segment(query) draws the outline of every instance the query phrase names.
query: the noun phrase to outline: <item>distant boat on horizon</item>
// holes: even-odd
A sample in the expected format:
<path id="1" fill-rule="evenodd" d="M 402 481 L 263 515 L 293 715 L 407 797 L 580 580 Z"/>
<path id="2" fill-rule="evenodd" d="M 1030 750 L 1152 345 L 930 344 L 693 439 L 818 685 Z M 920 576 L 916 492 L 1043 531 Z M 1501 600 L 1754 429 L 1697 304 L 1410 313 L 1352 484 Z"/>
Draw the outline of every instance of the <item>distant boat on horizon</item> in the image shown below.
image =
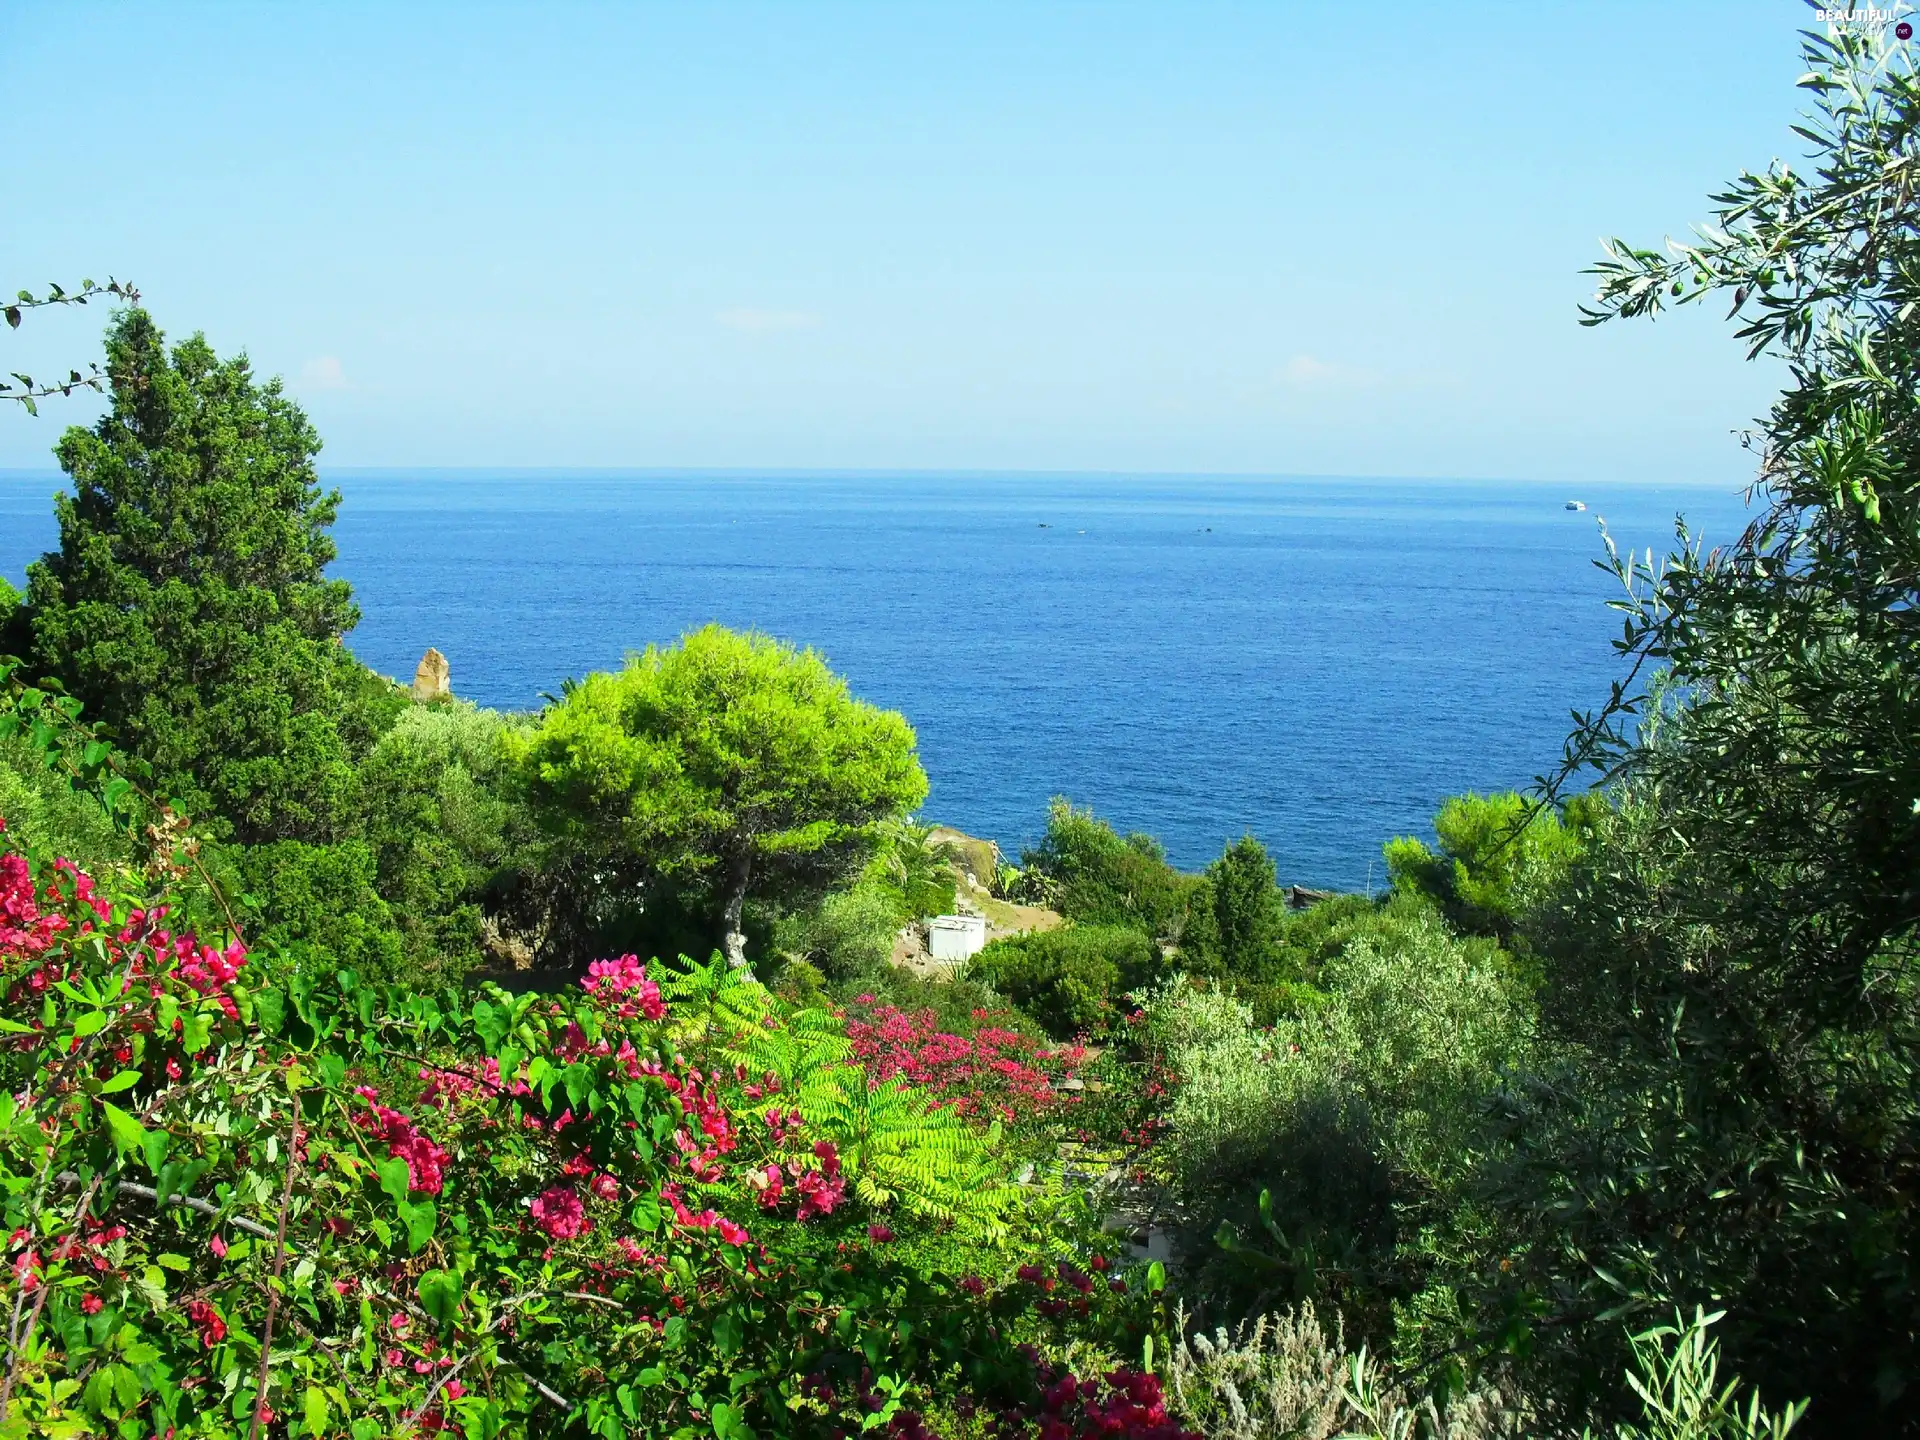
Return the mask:
<path id="1" fill-rule="evenodd" d="M 1570 500 L 1565 502 L 1564 509 L 1568 511 L 1584 511 L 1588 508 L 1584 502 L 1577 500 Z"/>

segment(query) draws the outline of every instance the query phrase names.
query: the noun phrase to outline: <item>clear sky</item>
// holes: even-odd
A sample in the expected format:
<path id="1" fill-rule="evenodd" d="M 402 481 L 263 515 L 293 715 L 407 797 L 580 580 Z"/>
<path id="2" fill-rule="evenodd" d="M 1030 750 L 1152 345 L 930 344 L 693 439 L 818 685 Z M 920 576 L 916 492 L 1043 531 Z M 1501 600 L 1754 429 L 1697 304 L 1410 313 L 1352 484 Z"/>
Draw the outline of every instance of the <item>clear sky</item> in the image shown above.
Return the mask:
<path id="1" fill-rule="evenodd" d="M 1730 434 L 1763 409 L 1776 377 L 1747 363 L 1715 313 L 1586 331 L 1575 320 L 1602 233 L 1650 243 L 1706 217 L 1706 195 L 1740 168 L 1796 155 L 1798 0 L 1343 4 L 1018 3 L 348 4 L 97 5 L 78 0 L 0 0 L 0 116 L 10 143 L 0 182 L 0 286 L 130 276 L 171 334 L 198 330 L 286 379 L 321 428 L 331 465 L 1066 469 L 1739 481 L 1751 465 Z M 3 368 L 42 371 L 97 354 L 101 311 L 40 315 L 0 343 Z M 0 412 L 0 466 L 43 466 L 58 430 L 95 407 L 56 400 L 35 420 Z"/>

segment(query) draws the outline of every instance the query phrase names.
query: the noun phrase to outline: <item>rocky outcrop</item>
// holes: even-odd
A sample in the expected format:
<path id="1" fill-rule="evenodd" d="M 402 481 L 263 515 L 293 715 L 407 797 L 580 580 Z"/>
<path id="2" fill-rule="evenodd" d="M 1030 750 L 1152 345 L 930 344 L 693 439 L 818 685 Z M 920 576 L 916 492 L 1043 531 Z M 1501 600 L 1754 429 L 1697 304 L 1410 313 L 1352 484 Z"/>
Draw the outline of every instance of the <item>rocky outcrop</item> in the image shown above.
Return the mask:
<path id="1" fill-rule="evenodd" d="M 428 647 L 417 668 L 412 687 L 412 696 L 415 701 L 423 703 L 451 698 L 450 667 L 446 657 L 436 648 Z"/>
<path id="2" fill-rule="evenodd" d="M 1000 858 L 998 847 L 994 841 L 971 836 L 947 826 L 933 826 L 928 835 L 929 843 L 948 858 L 974 889 L 990 892 L 996 880 Z"/>

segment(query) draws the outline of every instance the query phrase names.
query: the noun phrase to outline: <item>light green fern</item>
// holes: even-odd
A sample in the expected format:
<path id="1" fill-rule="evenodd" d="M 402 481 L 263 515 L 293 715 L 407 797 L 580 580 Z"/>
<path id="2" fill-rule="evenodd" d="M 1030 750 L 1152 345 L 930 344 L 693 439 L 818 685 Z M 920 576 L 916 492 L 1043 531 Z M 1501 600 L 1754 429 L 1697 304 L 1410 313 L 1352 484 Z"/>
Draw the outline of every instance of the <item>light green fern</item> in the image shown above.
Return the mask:
<path id="1" fill-rule="evenodd" d="M 799 1109 L 809 1135 L 833 1141 L 856 1196 L 874 1207 L 900 1206 L 906 1213 L 956 1224 L 969 1232 L 990 1236 L 1005 1233 L 1005 1214 L 1018 1194 L 998 1156 L 999 1125 L 982 1132 L 897 1079 L 869 1086 L 865 1070 L 854 1062 L 841 1018 L 824 1010 L 789 1007 L 763 987 L 718 961 L 662 980 L 677 1043 L 707 1059 L 775 1083 L 749 1113 L 760 1119 L 771 1109 Z"/>

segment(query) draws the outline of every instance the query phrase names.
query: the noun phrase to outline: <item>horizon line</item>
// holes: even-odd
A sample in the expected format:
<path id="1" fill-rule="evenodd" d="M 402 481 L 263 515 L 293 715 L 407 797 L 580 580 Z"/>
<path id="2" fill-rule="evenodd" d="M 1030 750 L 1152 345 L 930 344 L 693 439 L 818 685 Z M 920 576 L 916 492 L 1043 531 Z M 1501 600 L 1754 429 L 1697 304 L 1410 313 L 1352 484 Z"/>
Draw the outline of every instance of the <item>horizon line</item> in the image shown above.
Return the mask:
<path id="1" fill-rule="evenodd" d="M 1662 487 L 1744 490 L 1750 482 L 1627 477 L 1574 481 L 1518 476 L 1211 470 L 1077 469 L 954 467 L 795 467 L 709 466 L 397 465 L 317 465 L 320 475 L 358 476 L 498 478 L 661 479 L 1073 479 L 1101 480 L 1398 483 Z M 0 480 L 18 478 L 64 478 L 59 467 L 0 467 Z"/>

